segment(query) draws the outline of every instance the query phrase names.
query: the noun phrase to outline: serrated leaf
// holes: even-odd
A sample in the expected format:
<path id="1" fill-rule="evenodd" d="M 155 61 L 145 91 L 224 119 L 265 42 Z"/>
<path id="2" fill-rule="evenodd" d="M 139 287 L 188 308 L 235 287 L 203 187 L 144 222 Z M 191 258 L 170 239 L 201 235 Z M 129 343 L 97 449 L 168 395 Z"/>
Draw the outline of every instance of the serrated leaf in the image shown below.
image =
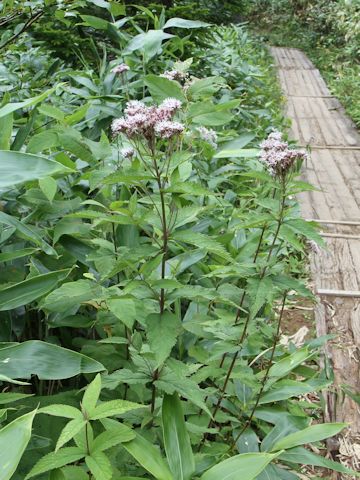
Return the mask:
<path id="1" fill-rule="evenodd" d="M 102 287 L 89 280 L 76 280 L 78 281 L 64 283 L 62 286 L 57 289 L 52 291 L 45 299 L 42 305 L 45 309 L 55 312 L 62 312 L 67 310 L 73 306 L 79 305 L 84 302 L 100 299 L 104 296 Z"/>
<path id="2" fill-rule="evenodd" d="M 226 250 L 221 243 L 218 242 L 213 238 L 199 232 L 195 232 L 190 230 L 186 230 L 182 231 L 177 231 L 172 234 L 171 238 L 179 242 L 183 242 L 197 247 L 206 249 L 207 251 L 217 255 L 231 263 L 232 261 L 232 257 Z"/>
<path id="3" fill-rule="evenodd" d="M 159 366 L 168 358 L 180 332 L 181 325 L 177 316 L 170 312 L 165 311 L 163 314 L 157 314 L 155 313 L 150 315 L 146 318 L 147 330 L 147 337 L 150 347 L 156 358 L 156 365 Z"/>
<path id="4" fill-rule="evenodd" d="M 25 480 L 32 478 L 37 475 L 56 469 L 75 462 L 85 457 L 85 454 L 77 447 L 66 447 L 56 452 L 52 452 L 46 455 L 39 460 L 35 465 L 30 472 L 25 478 Z"/>
<path id="5" fill-rule="evenodd" d="M 107 456 L 103 452 L 97 451 L 99 452 L 92 452 L 91 456 L 87 456 L 85 459 L 86 464 L 89 468 L 92 474 L 95 478 L 95 480 L 112 480 L 112 469 L 111 464 Z"/>
<path id="6" fill-rule="evenodd" d="M 116 428 L 112 428 L 103 432 L 95 438 L 91 450 L 93 452 L 101 452 L 113 447 L 121 443 L 127 442 L 135 438 L 136 434 L 128 427 L 120 423 L 119 422 Z"/>
<path id="7" fill-rule="evenodd" d="M 100 395 L 101 389 L 101 378 L 100 374 L 97 374 L 93 381 L 88 385 L 85 391 L 82 401 L 82 409 L 86 411 L 89 416 L 94 411 Z"/>
<path id="8" fill-rule="evenodd" d="M 120 415 L 129 411 L 134 410 L 139 408 L 143 408 L 143 406 L 139 404 L 132 402 L 124 400 L 113 400 L 105 402 L 98 405 L 90 416 L 90 420 L 96 420 L 118 415 Z"/>
<path id="9" fill-rule="evenodd" d="M 57 451 L 64 445 L 69 441 L 86 425 L 86 421 L 82 418 L 76 418 L 67 423 L 67 424 L 63 429 L 61 432 L 56 445 L 55 451 Z"/>
<path id="10" fill-rule="evenodd" d="M 81 411 L 76 408 L 75 407 L 63 404 L 53 404 L 39 409 L 38 412 L 39 413 L 47 414 L 52 416 L 68 418 L 71 419 L 82 418 L 82 414 Z"/>

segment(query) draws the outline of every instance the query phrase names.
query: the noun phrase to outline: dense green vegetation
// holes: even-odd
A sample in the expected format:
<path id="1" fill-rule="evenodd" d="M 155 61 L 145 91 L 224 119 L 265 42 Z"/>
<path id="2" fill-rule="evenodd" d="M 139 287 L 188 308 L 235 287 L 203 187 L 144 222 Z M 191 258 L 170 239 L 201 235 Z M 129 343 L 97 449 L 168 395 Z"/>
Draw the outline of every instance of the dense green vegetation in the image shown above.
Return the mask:
<path id="1" fill-rule="evenodd" d="M 281 96 L 268 54 L 242 25 L 216 26 L 210 23 L 219 4 L 199 5 L 190 14 L 191 4 L 170 6 L 169 12 L 183 17 L 171 17 L 162 7 L 128 6 L 104 0 L 2 2 L 0 88 L 3 95 L 0 110 L 0 383 L 0 480 L 36 478 L 54 480 L 190 480 L 297 479 L 304 464 L 350 473 L 345 467 L 305 447 L 312 442 L 321 450 L 323 440 L 341 431 L 346 424 L 321 424 L 321 404 L 306 397 L 331 385 L 331 371 L 319 368 L 319 350 L 327 338 L 309 340 L 300 345 L 280 341 L 284 309 L 288 303 L 313 298 L 303 281 L 307 242 L 322 243 L 314 225 L 301 219 L 294 194 L 312 187 L 297 178 L 305 155 L 286 142 L 287 121 L 282 116 Z"/>
<path id="2" fill-rule="evenodd" d="M 295 0 L 291 1 L 271 0 L 256 0 L 251 2 L 243 1 L 243 16 L 249 20 L 251 25 L 264 40 L 278 46 L 291 46 L 303 49 L 309 56 L 324 76 L 330 88 L 339 99 L 356 124 L 360 127 L 360 4 L 358 0 Z"/>

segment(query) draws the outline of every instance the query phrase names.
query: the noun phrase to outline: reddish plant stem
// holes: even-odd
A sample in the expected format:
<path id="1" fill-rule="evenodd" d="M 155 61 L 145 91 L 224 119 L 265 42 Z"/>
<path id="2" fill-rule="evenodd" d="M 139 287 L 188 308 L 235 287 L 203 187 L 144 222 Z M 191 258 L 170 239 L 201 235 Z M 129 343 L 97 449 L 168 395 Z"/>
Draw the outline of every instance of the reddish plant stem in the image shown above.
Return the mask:
<path id="1" fill-rule="evenodd" d="M 268 265 L 270 259 L 279 234 L 280 230 L 283 220 L 285 208 L 286 194 L 286 187 L 285 180 L 282 180 L 281 187 L 281 199 L 280 203 L 279 216 L 277 226 L 271 246 L 267 257 L 267 261 L 260 275 L 260 281 L 264 278 Z M 214 420 L 215 416 L 219 409 L 222 401 L 225 395 L 226 389 L 231 375 L 236 363 L 238 357 L 240 352 L 240 348 L 234 355 L 227 372 L 223 386 L 220 391 L 220 395 L 216 404 L 212 415 L 213 417 L 208 424 L 208 428 L 211 428 L 214 424 Z M 246 320 L 239 343 L 239 347 L 242 345 L 245 339 L 250 322 L 252 316 L 249 314 Z M 200 447 L 208 437 L 208 433 L 205 433 L 201 442 Z"/>
<path id="2" fill-rule="evenodd" d="M 232 451 L 240 437 L 246 430 L 250 425 L 254 416 L 256 410 L 258 406 L 266 385 L 271 367 L 272 366 L 277 344 L 279 340 L 282 319 L 287 295 L 287 290 L 283 296 L 282 306 L 280 312 L 278 321 L 276 334 L 274 336 L 272 348 L 268 366 L 261 384 L 261 387 L 256 399 L 255 403 L 248 419 L 239 433 L 235 438 L 230 448 Z"/>

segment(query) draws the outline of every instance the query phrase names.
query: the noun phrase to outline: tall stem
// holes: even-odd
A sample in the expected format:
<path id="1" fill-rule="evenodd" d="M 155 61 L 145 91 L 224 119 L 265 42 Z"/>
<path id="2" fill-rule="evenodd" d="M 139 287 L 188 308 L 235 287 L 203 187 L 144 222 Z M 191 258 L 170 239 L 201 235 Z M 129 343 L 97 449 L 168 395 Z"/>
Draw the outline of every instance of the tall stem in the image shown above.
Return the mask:
<path id="1" fill-rule="evenodd" d="M 162 250 L 161 273 L 161 280 L 165 279 L 166 271 L 166 261 L 168 249 L 168 230 L 166 213 L 166 209 L 165 196 L 163 190 L 163 186 L 161 178 L 161 172 L 159 169 L 154 152 L 153 153 L 153 164 L 156 175 L 156 179 L 159 191 L 161 207 L 161 211 L 162 239 Z M 156 369 L 153 373 L 152 387 L 151 408 L 151 413 L 153 413 L 155 408 L 156 394 L 156 388 L 154 382 L 158 379 L 159 373 L 159 369 Z M 161 288 L 160 292 L 159 303 L 160 315 L 162 315 L 164 311 L 165 307 L 165 289 Z"/>
<path id="2" fill-rule="evenodd" d="M 248 419 L 239 433 L 234 440 L 231 446 L 231 450 L 233 449 L 240 437 L 246 430 L 250 425 L 254 416 L 256 410 L 258 406 L 266 385 L 269 375 L 270 369 L 272 365 L 276 349 L 279 339 L 280 332 L 282 319 L 286 300 L 287 294 L 287 290 L 283 296 L 282 307 L 279 316 L 276 333 L 275 333 L 270 357 L 268 365 L 264 377 L 262 381 L 260 390 L 257 396 L 256 401 L 253 407 Z"/>
<path id="3" fill-rule="evenodd" d="M 214 418 L 220 407 L 222 401 L 225 395 L 226 389 L 231 375 L 236 363 L 238 357 L 240 352 L 240 348 L 243 343 L 245 339 L 250 322 L 252 316 L 249 314 L 246 319 L 242 333 L 238 343 L 239 349 L 234 355 L 227 372 L 223 386 L 220 391 L 220 395 L 216 404 L 214 408 L 213 414 L 213 418 Z M 279 215 L 276 229 L 273 240 L 268 253 L 266 264 L 263 269 L 260 275 L 260 280 L 262 280 L 266 273 L 273 250 L 279 235 L 281 226 L 283 222 L 284 214 L 285 210 L 286 194 L 286 184 L 285 179 L 281 179 L 281 194 L 279 211 Z M 212 427 L 214 423 L 213 419 L 211 419 L 208 425 L 208 429 Z M 202 444 L 207 439 L 207 434 L 205 434 L 201 443 Z M 239 309 L 238 309 L 236 318 L 237 320 L 239 313 Z"/>

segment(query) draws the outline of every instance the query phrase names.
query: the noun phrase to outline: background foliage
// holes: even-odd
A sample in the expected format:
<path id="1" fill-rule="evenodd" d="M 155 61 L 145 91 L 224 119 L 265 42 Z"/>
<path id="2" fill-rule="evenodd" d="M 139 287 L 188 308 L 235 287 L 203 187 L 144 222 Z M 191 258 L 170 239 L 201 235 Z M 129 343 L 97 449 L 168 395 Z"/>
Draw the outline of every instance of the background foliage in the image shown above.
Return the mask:
<path id="1" fill-rule="evenodd" d="M 321 425 L 321 401 L 314 401 L 306 395 L 331 386 L 331 371 L 318 368 L 318 352 L 326 337 L 299 344 L 279 343 L 285 304 L 312 296 L 303 282 L 306 241 L 322 242 L 313 224 L 301 220 L 294 194 L 311 187 L 298 180 L 300 162 L 280 176 L 271 175 L 259 158 L 259 143 L 275 129 L 286 129 L 280 94 L 268 54 L 243 26 L 213 26 L 216 4 L 196 4 L 201 20 L 189 14 L 192 4 L 171 5 L 169 12 L 189 19 L 169 16 L 161 7 L 127 6 L 117 2 L 79 0 L 75 2 L 6 2 L 2 3 L 0 140 L 1 200 L 0 223 L 0 382 L 0 438 L 1 478 L 66 480 L 157 479 L 296 479 L 302 465 L 315 465 L 347 473 L 346 468 L 304 447 L 340 432 L 345 424 Z M 129 106 L 157 114 L 171 98 L 172 111 L 165 114 L 180 123 L 181 134 L 161 135 L 148 123 L 134 134 L 114 134 L 113 120 L 128 115 L 129 100 L 143 101 Z M 112 70 L 120 65 L 127 66 L 120 75 Z"/>

